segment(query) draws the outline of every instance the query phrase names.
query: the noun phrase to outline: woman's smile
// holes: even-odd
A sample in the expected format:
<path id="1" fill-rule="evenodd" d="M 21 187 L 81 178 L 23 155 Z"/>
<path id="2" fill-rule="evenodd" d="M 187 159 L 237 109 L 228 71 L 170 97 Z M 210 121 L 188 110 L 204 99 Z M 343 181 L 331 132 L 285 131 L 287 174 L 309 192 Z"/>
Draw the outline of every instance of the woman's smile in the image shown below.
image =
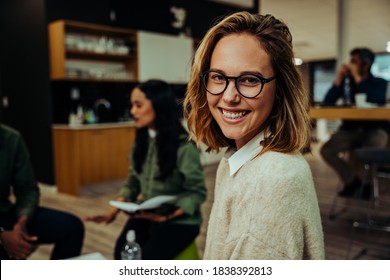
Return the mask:
<path id="1" fill-rule="evenodd" d="M 248 110 L 236 110 L 238 109 L 232 110 L 220 108 L 220 111 L 224 118 L 231 120 L 239 120 L 245 117 L 250 111 Z"/>

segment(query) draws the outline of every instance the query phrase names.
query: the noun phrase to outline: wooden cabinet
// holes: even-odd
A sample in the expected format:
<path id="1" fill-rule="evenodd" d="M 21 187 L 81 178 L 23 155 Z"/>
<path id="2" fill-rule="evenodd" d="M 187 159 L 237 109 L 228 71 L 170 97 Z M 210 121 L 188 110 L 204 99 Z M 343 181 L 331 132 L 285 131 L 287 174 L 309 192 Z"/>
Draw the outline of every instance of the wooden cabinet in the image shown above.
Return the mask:
<path id="1" fill-rule="evenodd" d="M 116 28 L 108 26 L 64 20 L 58 20 L 49 24 L 49 45 L 50 67 L 50 76 L 52 80 L 73 80 L 102 81 L 112 81 L 116 82 L 121 81 L 129 82 L 138 80 L 137 32 L 130 29 Z"/>
<path id="2" fill-rule="evenodd" d="M 123 179 L 127 177 L 129 164 L 128 161 L 128 155 L 133 146 L 135 135 L 135 127 L 131 126 L 123 126 L 120 124 L 113 124 L 112 127 L 101 125 L 70 127 L 66 125 L 58 125 L 54 127 L 55 174 L 57 187 L 59 192 L 75 195 L 79 195 L 81 185 L 90 184 L 112 180 Z"/>

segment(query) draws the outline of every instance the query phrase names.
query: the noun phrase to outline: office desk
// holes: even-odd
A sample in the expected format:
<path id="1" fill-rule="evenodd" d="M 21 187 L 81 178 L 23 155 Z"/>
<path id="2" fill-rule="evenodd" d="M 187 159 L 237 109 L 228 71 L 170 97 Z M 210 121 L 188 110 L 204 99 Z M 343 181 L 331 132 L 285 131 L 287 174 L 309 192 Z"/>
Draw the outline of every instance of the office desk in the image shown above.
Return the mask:
<path id="1" fill-rule="evenodd" d="M 317 123 L 316 136 L 319 141 L 326 141 L 329 139 L 329 135 L 327 131 L 327 119 L 357 120 L 374 121 L 384 120 L 390 121 L 390 107 L 368 108 L 344 107 L 311 107 L 309 113 L 310 117 L 318 122 Z"/>
<path id="2" fill-rule="evenodd" d="M 344 107 L 312 107 L 309 112 L 310 117 L 314 119 L 332 119 L 355 120 L 386 120 L 390 121 L 390 107 L 368 108 L 358 108 L 352 107 L 348 108 Z"/>

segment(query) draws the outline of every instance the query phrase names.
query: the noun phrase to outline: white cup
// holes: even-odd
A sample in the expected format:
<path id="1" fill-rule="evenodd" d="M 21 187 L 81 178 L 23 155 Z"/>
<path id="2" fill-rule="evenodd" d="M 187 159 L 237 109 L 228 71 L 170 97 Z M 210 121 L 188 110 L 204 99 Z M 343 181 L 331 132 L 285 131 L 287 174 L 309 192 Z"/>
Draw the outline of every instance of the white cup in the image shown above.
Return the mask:
<path id="1" fill-rule="evenodd" d="M 366 93 L 356 93 L 355 96 L 355 101 L 356 107 L 360 107 L 361 108 L 366 107 L 367 104 L 366 99 Z"/>

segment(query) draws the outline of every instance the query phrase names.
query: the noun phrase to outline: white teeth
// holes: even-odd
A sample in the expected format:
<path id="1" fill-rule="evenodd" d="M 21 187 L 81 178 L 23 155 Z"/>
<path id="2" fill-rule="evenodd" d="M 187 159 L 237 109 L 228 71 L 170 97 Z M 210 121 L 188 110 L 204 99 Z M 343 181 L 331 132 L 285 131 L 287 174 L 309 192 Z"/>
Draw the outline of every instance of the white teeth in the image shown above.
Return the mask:
<path id="1" fill-rule="evenodd" d="M 227 118 L 232 119 L 236 119 L 241 118 L 247 113 L 244 111 L 235 113 L 229 112 L 222 110 L 223 115 Z"/>

